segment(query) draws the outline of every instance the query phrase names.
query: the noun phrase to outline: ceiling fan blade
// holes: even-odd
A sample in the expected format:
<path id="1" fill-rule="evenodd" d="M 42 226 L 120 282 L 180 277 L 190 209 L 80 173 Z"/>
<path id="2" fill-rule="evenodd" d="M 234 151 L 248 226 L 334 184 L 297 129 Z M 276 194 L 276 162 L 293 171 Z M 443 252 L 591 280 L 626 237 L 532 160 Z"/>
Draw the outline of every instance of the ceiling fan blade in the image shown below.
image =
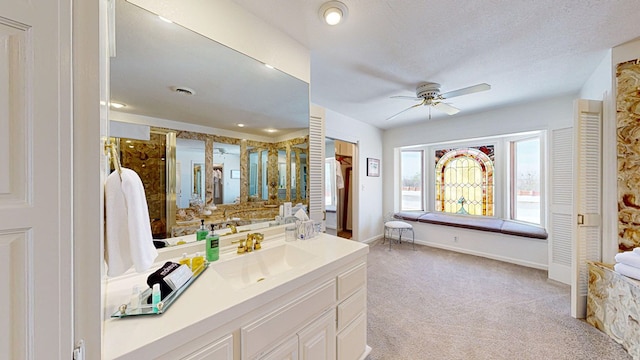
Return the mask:
<path id="1" fill-rule="evenodd" d="M 439 98 L 444 99 L 465 95 L 478 92 L 490 90 L 491 85 L 484 83 L 472 86 L 448 92 L 441 94 Z"/>
<path id="2" fill-rule="evenodd" d="M 421 98 L 409 96 L 391 96 L 390 98 L 406 99 L 416 101 L 420 101 L 423 99 Z"/>
<path id="3" fill-rule="evenodd" d="M 386 119 L 387 121 L 392 119 L 407 111 L 416 107 L 421 106 L 425 104 L 426 100 L 425 100 L 421 102 L 405 109 Z"/>
<path id="4" fill-rule="evenodd" d="M 460 110 L 457 108 L 453 106 L 446 103 L 440 102 L 439 102 L 432 105 L 434 108 L 445 113 L 449 115 L 453 115 L 458 113 Z"/>

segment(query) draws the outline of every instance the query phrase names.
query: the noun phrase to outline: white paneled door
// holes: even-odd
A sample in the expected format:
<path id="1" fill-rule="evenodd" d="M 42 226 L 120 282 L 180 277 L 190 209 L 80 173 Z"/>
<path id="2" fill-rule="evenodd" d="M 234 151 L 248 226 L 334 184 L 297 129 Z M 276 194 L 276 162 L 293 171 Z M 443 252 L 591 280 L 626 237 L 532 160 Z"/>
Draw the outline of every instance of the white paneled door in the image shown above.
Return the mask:
<path id="1" fill-rule="evenodd" d="M 0 359 L 70 359 L 73 345 L 72 306 L 71 171 L 72 152 L 71 121 L 71 1 L 53 0 L 1 0 L 0 6 Z"/>

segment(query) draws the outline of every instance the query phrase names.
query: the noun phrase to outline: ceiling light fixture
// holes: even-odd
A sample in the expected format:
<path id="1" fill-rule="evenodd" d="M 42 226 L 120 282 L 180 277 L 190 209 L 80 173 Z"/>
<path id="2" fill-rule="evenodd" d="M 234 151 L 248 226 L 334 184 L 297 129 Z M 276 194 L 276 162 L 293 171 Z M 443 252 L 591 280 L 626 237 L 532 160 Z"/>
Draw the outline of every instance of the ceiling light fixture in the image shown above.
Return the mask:
<path id="1" fill-rule="evenodd" d="M 319 16 L 329 25 L 336 25 L 340 23 L 345 20 L 348 14 L 348 10 L 347 6 L 343 3 L 339 1 L 330 1 L 325 3 L 320 7 L 319 12 Z"/>
<path id="2" fill-rule="evenodd" d="M 276 131 L 278 130 L 271 128 L 264 130 L 270 133 L 278 132 Z"/>
<path id="3" fill-rule="evenodd" d="M 245 127 L 245 124 L 241 123 L 238 123 L 237 126 L 240 127 Z"/>

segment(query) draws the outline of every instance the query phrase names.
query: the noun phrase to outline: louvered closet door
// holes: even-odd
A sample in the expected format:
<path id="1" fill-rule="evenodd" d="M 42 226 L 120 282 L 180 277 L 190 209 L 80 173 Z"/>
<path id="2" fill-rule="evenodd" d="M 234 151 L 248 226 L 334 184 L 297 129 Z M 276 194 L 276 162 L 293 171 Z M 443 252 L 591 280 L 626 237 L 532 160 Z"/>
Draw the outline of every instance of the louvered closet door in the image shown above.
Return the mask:
<path id="1" fill-rule="evenodd" d="M 576 186 L 574 215 L 575 239 L 573 246 L 572 277 L 572 316 L 579 318 L 584 318 L 586 314 L 586 303 L 588 283 L 588 273 L 586 261 L 601 261 L 602 238 L 601 211 L 602 173 L 601 158 L 602 151 L 601 136 L 602 101 L 578 100 L 575 107 L 576 121 L 575 127 L 576 139 Z"/>
<path id="2" fill-rule="evenodd" d="M 550 149 L 550 192 L 549 235 L 548 278 L 571 285 L 572 273 L 571 267 L 572 261 L 572 241 L 575 221 L 573 216 L 574 190 L 573 137 L 574 131 L 573 127 L 551 130 Z"/>
<path id="3" fill-rule="evenodd" d="M 312 105 L 309 125 L 309 177 L 308 181 L 309 191 L 309 209 L 310 219 L 323 222 L 322 227 L 324 231 L 324 164 L 325 145 L 324 109 L 320 107 Z"/>
<path id="4" fill-rule="evenodd" d="M 571 285 L 572 299 L 572 317 L 583 318 L 586 313 L 586 302 L 588 279 L 586 260 L 600 261 L 601 257 L 601 188 L 602 184 L 601 167 L 601 101 L 577 100 L 574 112 L 575 120 L 573 128 L 551 130 L 551 170 L 550 175 L 551 183 L 549 226 L 549 278 Z"/>

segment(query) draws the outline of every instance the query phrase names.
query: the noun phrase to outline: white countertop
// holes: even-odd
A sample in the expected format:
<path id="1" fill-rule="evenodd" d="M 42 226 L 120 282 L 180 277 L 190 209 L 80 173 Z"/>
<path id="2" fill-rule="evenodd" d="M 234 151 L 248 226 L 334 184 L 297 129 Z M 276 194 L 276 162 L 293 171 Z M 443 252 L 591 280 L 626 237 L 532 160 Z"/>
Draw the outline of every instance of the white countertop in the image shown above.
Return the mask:
<path id="1" fill-rule="evenodd" d="M 233 252 L 221 253 L 219 261 L 213 263 L 162 315 L 133 316 L 121 319 L 108 317 L 121 305 L 128 302 L 134 285 L 146 286 L 146 277 L 163 264 L 158 264 L 146 273 L 125 275 L 108 281 L 106 285 L 104 334 L 103 345 L 103 359 L 114 359 L 129 355 L 135 359 L 144 354 L 144 348 L 149 346 L 162 348 L 165 340 L 177 331 L 181 331 L 180 337 L 186 339 L 197 337 L 205 331 L 216 328 L 216 324 L 223 324 L 238 317 L 260 305 L 305 284 L 310 277 L 319 272 L 344 265 L 368 253 L 368 245 L 351 240 L 347 240 L 326 234 L 321 234 L 309 240 L 299 240 L 285 243 L 282 236 L 272 240 L 265 240 L 262 244 L 263 250 L 257 250 L 256 253 L 285 244 L 295 247 L 315 255 L 312 259 L 291 269 L 241 289 L 235 289 L 214 270 L 216 265 L 240 256 L 251 256 L 255 253 L 240 254 Z M 254 300 L 260 296 L 260 304 Z"/>

